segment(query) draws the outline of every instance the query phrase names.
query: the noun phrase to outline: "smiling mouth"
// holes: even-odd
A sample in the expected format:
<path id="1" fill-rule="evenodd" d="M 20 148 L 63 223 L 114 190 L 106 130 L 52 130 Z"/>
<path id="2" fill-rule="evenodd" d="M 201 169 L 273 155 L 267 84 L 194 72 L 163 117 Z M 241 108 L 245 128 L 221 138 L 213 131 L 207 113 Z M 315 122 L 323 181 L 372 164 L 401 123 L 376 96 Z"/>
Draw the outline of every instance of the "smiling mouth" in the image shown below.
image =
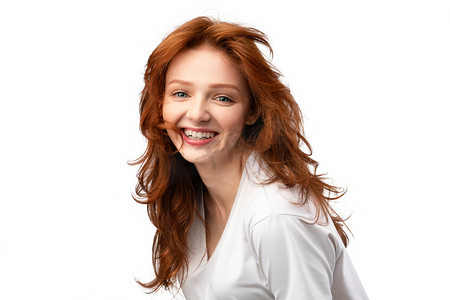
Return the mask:
<path id="1" fill-rule="evenodd" d="M 184 134 L 189 138 L 191 139 L 200 140 L 205 139 L 209 139 L 213 137 L 218 134 L 217 132 L 209 131 L 196 131 L 189 129 L 183 129 Z"/>

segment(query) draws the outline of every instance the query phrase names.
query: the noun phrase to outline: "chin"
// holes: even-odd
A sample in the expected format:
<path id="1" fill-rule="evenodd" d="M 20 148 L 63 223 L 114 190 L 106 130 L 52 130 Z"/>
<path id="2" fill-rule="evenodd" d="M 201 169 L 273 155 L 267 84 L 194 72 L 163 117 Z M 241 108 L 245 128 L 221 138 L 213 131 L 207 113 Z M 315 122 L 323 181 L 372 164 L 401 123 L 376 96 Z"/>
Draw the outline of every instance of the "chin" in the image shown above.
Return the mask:
<path id="1" fill-rule="evenodd" d="M 180 153 L 183 158 L 187 161 L 194 164 L 201 164 L 213 162 L 214 160 L 215 155 L 210 151 L 198 150 L 194 150 L 180 149 Z"/>
<path id="2" fill-rule="evenodd" d="M 231 164 L 235 163 L 237 158 L 241 161 L 243 152 L 237 149 L 230 151 L 224 151 L 227 149 L 218 149 L 215 151 L 211 149 L 181 149 L 179 152 L 184 159 L 189 162 L 194 164 L 197 167 L 201 166 L 214 169 L 219 168 L 225 167 L 226 164 Z"/>

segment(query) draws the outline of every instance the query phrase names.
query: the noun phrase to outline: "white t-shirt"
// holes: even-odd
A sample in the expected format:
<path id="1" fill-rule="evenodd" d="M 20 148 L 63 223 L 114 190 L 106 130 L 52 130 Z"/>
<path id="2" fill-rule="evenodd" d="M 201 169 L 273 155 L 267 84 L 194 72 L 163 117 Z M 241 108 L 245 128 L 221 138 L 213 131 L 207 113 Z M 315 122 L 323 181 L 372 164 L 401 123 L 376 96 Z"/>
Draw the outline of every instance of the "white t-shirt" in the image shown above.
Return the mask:
<path id="1" fill-rule="evenodd" d="M 301 300 L 327 299 L 358 300 L 368 299 L 344 246 L 332 222 L 317 224 L 311 224 L 315 217 L 314 204 L 295 205 L 290 202 L 299 202 L 299 191 L 295 189 L 286 189 L 278 184 L 262 185 L 257 183 L 266 178 L 253 153 L 248 159 L 240 183 L 233 207 L 222 235 L 212 255 L 208 260 L 206 249 L 206 238 L 204 226 L 200 220 L 196 218 L 189 232 L 188 241 L 190 248 L 188 274 L 182 287 L 183 293 L 188 300 L 214 300 L 218 299 L 261 300 L 271 299 L 284 300 L 296 299 Z M 199 199 L 202 215 L 204 218 L 204 207 L 203 200 Z"/>

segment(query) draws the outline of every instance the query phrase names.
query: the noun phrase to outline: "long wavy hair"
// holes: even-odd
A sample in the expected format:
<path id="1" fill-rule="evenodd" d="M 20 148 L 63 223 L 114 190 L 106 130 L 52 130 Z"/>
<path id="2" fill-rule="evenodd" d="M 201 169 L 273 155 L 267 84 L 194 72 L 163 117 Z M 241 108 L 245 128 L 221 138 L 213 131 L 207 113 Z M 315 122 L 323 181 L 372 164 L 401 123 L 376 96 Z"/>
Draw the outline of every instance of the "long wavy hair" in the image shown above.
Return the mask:
<path id="1" fill-rule="evenodd" d="M 196 204 L 202 181 L 194 165 L 182 158 L 168 136 L 167 129 L 162 116 L 162 107 L 165 88 L 165 76 L 170 62 L 180 51 L 206 44 L 222 50 L 239 68 L 247 80 L 252 100 L 252 109 L 259 117 L 254 124 L 245 126 L 241 138 L 243 143 L 252 151 L 256 151 L 259 157 L 269 170 L 271 175 L 267 183 L 279 182 L 288 187 L 299 187 L 304 197 L 299 197 L 299 206 L 306 201 L 313 201 L 317 211 L 316 222 L 321 214 L 329 215 L 346 247 L 348 242 L 344 220 L 330 207 L 330 201 L 343 196 L 343 190 L 325 182 L 324 176 L 316 173 L 318 164 L 311 156 L 311 147 L 304 136 L 301 112 L 288 87 L 280 81 L 281 75 L 259 49 L 258 45 L 266 47 L 272 57 L 272 49 L 265 34 L 258 30 L 236 24 L 218 21 L 207 17 L 199 17 L 183 24 L 165 38 L 150 55 L 144 77 L 145 85 L 141 94 L 140 105 L 140 130 L 147 140 L 147 147 L 145 153 L 131 164 L 141 164 L 137 175 L 138 181 L 133 198 L 140 203 L 147 204 L 148 215 L 156 230 L 153 243 L 152 256 L 155 278 L 149 283 L 138 282 L 152 292 L 162 287 L 168 289 L 187 273 L 188 261 L 187 235 L 195 216 L 199 216 Z"/>

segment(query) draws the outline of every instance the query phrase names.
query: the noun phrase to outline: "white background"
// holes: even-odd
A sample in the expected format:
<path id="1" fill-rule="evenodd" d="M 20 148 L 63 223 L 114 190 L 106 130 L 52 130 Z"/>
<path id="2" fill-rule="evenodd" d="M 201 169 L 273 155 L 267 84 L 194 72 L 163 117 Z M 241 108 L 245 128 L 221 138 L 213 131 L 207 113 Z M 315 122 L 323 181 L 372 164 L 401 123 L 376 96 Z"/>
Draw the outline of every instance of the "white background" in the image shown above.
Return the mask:
<path id="1" fill-rule="evenodd" d="M 448 288 L 449 253 L 448 228 L 450 147 L 448 143 L 450 87 L 450 1 L 296 1 L 204 1 L 2 1 L 0 5 L 0 142 L 0 299 L 170 299 L 170 294 L 145 295 L 133 278 L 149 281 L 152 277 L 151 248 L 154 230 L 147 218 L 145 206 L 135 203 L 132 198 L 137 168 L 128 166 L 126 161 L 135 159 L 144 152 L 145 143 L 138 130 L 138 102 L 143 83 L 142 75 L 148 56 L 165 35 L 183 22 L 200 15 L 207 15 L 256 27 L 268 35 L 275 52 L 273 62 L 280 69 L 302 109 L 306 123 L 306 134 L 313 147 L 313 157 L 321 163 L 319 171 L 328 173 L 335 184 L 348 187 L 348 193 L 335 208 L 343 214 L 354 213 L 348 222 L 354 236 L 348 249 L 370 299 L 450 299 Z"/>

